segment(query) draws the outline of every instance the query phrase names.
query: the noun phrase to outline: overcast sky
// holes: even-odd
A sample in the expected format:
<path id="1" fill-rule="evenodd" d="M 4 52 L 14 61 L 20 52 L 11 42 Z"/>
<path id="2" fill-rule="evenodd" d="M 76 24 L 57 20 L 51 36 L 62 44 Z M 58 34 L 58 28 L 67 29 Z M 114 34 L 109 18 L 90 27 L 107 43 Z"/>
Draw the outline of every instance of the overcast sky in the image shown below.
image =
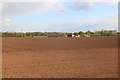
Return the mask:
<path id="1" fill-rule="evenodd" d="M 0 19 L 2 22 L 3 23 L 2 28 L 3 31 L 12 31 L 14 32 L 21 31 L 21 29 L 25 32 L 46 32 L 70 32 L 85 31 L 90 30 L 92 31 L 105 29 L 110 30 L 117 30 L 118 28 L 118 3 L 113 0 L 110 1 L 112 2 L 103 2 L 102 0 L 95 2 L 97 1 L 92 2 L 86 1 L 88 2 L 76 2 L 78 1 L 71 2 L 67 2 L 69 1 L 64 2 L 57 0 L 50 0 L 52 1 L 44 2 L 6 2 L 2 3 L 2 6 L 0 6 L 0 9 L 2 9 L 2 13 L 1 11 L 0 13 L 2 16 L 2 20 L 0 17 Z"/>

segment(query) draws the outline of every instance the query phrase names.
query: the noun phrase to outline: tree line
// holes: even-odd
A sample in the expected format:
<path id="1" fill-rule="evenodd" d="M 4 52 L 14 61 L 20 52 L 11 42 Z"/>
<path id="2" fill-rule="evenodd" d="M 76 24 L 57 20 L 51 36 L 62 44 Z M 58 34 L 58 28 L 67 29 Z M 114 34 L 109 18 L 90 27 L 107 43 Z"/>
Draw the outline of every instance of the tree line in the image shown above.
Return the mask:
<path id="1" fill-rule="evenodd" d="M 86 37 L 86 35 L 89 35 L 89 37 L 103 37 L 101 36 L 105 37 L 118 36 L 120 37 L 120 33 L 118 32 L 116 31 L 118 30 L 102 30 L 100 31 L 88 31 L 84 32 L 82 31 L 71 33 L 69 33 L 65 32 L 67 33 L 63 32 L 24 32 L 26 33 L 20 32 L 2 32 L 2 35 L 0 36 L 5 37 L 67 37 L 69 35 L 79 35 L 81 37 Z"/>

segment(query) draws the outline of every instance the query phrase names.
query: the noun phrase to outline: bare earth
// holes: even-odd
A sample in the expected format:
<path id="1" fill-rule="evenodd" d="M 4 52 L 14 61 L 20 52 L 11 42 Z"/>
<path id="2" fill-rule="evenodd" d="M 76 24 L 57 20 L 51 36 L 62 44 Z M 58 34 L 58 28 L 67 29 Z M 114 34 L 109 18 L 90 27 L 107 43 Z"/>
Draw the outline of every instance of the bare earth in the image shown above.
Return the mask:
<path id="1" fill-rule="evenodd" d="M 116 37 L 92 37 L 86 38 L 88 37 L 82 38 L 42 38 L 38 37 L 26 38 L 19 37 L 15 38 L 16 37 L 12 37 L 8 38 L 2 38 L 3 42 L 2 41 L 3 59 L 3 78 L 117 78 L 118 76 L 118 38 Z"/>

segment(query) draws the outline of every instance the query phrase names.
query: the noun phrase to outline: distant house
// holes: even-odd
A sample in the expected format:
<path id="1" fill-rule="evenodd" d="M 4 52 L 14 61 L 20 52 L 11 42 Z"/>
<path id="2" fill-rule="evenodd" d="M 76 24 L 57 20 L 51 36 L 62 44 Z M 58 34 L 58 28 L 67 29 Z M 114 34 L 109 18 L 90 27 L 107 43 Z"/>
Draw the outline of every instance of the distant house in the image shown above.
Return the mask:
<path id="1" fill-rule="evenodd" d="M 90 37 L 90 34 L 84 34 L 84 37 Z"/>
<path id="2" fill-rule="evenodd" d="M 68 34 L 67 37 L 80 37 L 80 35 Z"/>
<path id="3" fill-rule="evenodd" d="M 75 35 L 72 37 L 80 37 L 80 35 Z"/>

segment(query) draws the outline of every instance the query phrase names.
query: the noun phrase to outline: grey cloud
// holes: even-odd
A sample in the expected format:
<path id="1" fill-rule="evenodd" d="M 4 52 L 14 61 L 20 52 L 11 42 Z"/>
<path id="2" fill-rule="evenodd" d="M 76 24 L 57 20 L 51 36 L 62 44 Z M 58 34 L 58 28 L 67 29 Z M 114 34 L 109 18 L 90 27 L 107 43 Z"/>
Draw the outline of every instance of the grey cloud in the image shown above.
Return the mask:
<path id="1" fill-rule="evenodd" d="M 3 3 L 7 6 L 3 7 L 3 16 L 12 16 L 10 15 L 14 16 L 17 15 L 28 14 L 33 13 L 37 8 L 38 10 L 39 5 L 40 6 L 42 7 L 43 3 L 38 3 L 40 4 L 36 3 L 29 3 L 27 2 L 28 3 L 21 2 L 19 3 L 17 2 L 18 3 L 14 2 L 10 3 L 12 2 L 8 3 Z"/>
<path id="2" fill-rule="evenodd" d="M 3 12 L 3 16 L 11 16 L 22 15 L 35 14 L 38 13 L 36 14 L 41 13 L 42 13 L 50 11 L 55 11 L 62 10 L 65 8 L 58 6 L 60 7 L 53 7 L 57 4 L 60 4 L 56 1 L 51 2 L 53 1 L 49 2 L 10 2 L 4 3 L 5 7 L 4 5 L 2 10 Z"/>
<path id="3" fill-rule="evenodd" d="M 93 5 L 94 4 L 92 4 L 89 2 L 74 2 L 72 6 L 68 6 L 68 9 L 75 10 L 80 11 L 78 10 L 83 10 L 87 11 L 90 10 Z"/>
<path id="4" fill-rule="evenodd" d="M 16 16 L 20 15 L 19 16 L 23 15 L 34 14 L 40 14 L 46 12 L 58 12 L 70 10 L 81 11 L 79 10 L 90 11 L 93 5 L 97 4 L 101 4 L 100 2 L 95 3 L 97 2 L 68 2 L 69 3 L 72 5 L 67 5 L 63 4 L 67 2 L 64 2 L 60 2 L 56 0 L 53 1 L 49 2 L 9 2 L 3 3 L 2 10 L 3 14 L 1 15 L 6 16 L 14 16 L 18 15 Z M 110 1 L 109 3 L 103 2 L 105 3 L 101 3 L 104 4 L 110 4 Z"/>

